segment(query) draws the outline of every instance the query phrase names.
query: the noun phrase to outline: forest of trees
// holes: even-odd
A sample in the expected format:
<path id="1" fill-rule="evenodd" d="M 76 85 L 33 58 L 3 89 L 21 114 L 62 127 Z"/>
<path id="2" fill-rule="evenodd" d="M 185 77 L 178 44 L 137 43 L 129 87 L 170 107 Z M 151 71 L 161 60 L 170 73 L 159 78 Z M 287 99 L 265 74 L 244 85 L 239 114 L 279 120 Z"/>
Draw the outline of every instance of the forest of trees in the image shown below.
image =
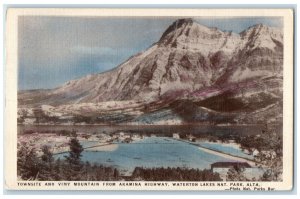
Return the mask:
<path id="1" fill-rule="evenodd" d="M 53 155 L 49 146 L 45 146 L 41 149 L 43 153 L 39 158 L 36 152 L 36 149 L 32 147 L 29 143 L 23 143 L 18 145 L 18 150 L 17 171 L 18 177 L 24 180 L 56 181 L 74 181 L 78 180 L 83 181 L 100 181 L 119 180 L 119 171 L 111 167 L 107 167 L 100 165 L 81 161 L 81 155 L 83 148 L 76 137 L 70 139 L 69 144 L 70 150 L 68 154 L 64 159 L 54 159 Z"/>
<path id="2" fill-rule="evenodd" d="M 254 161 L 259 165 L 264 165 L 265 168 L 267 168 L 261 178 L 256 180 L 263 181 L 282 181 L 283 161 L 283 153 L 282 155 L 283 147 L 282 136 L 278 133 L 276 129 L 267 129 L 262 131 L 260 135 L 253 135 L 241 136 L 237 139 L 234 140 L 240 144 L 242 149 L 246 149 L 250 152 L 253 150 L 257 150 L 260 152 L 254 157 Z M 243 169 L 232 169 L 227 176 L 227 181 L 235 181 L 238 179 L 242 181 L 247 178 L 243 175 Z"/>
<path id="3" fill-rule="evenodd" d="M 19 178 L 23 180 L 55 181 L 107 181 L 130 180 L 142 180 L 147 181 L 151 180 L 156 181 L 213 181 L 220 180 L 219 174 L 214 173 L 210 170 L 204 170 L 181 168 L 141 168 L 139 167 L 135 168 L 131 176 L 121 176 L 118 169 L 97 164 L 92 164 L 89 162 L 82 162 L 81 155 L 83 148 L 76 137 L 73 137 L 69 142 L 70 151 L 69 152 L 64 159 L 56 159 L 54 158 L 50 147 L 46 145 L 42 147 L 42 155 L 38 157 L 35 147 L 34 149 L 30 143 L 19 143 L 18 146 L 17 173 Z"/>
<path id="4" fill-rule="evenodd" d="M 146 168 L 136 167 L 134 171 L 133 172 L 131 179 L 133 180 L 152 181 L 222 181 L 218 173 L 214 173 L 210 170 L 189 169 L 185 168 Z"/>

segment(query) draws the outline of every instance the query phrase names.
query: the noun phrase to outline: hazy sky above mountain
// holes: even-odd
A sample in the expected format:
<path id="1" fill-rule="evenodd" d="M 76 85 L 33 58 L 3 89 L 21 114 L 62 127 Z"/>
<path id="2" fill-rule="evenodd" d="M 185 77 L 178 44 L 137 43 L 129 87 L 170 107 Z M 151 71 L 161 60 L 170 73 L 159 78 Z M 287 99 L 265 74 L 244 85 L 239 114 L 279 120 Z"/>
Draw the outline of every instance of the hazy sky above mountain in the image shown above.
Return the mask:
<path id="1" fill-rule="evenodd" d="M 69 80 L 78 78 L 88 74 L 103 72 L 115 67 L 131 56 L 139 52 L 144 50 L 154 43 L 158 41 L 162 34 L 167 28 L 177 18 L 141 18 L 93 17 L 33 17 L 27 16 L 19 18 L 19 70 L 18 89 L 22 90 L 44 88 L 54 88 L 64 83 Z M 197 22 L 210 27 L 216 27 L 222 30 L 231 31 L 238 33 L 253 25 L 260 23 L 275 27 L 282 27 L 282 21 L 278 18 L 263 18 L 259 17 L 251 18 L 194 18 Z"/>

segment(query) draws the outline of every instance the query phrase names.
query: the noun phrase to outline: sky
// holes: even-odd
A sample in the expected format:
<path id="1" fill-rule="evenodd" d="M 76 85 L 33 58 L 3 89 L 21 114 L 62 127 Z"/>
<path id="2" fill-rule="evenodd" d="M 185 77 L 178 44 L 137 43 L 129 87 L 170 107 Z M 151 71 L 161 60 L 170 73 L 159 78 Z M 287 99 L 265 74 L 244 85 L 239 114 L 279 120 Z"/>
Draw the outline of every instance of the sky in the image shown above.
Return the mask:
<path id="1" fill-rule="evenodd" d="M 178 18 L 174 17 L 88 17 L 72 17 L 20 16 L 18 24 L 18 84 L 18 90 L 45 89 L 54 88 L 70 80 L 79 78 L 86 75 L 94 73 L 100 73 L 116 67 L 133 55 L 146 49 L 159 40 L 164 31 Z M 260 17 L 250 18 L 229 18 L 203 17 L 193 19 L 201 24 L 210 27 L 216 27 L 224 31 L 232 31 L 238 33 L 246 29 L 250 26 L 261 23 L 269 26 L 282 28 L 283 24 L 280 18 L 271 17 L 265 18 Z"/>

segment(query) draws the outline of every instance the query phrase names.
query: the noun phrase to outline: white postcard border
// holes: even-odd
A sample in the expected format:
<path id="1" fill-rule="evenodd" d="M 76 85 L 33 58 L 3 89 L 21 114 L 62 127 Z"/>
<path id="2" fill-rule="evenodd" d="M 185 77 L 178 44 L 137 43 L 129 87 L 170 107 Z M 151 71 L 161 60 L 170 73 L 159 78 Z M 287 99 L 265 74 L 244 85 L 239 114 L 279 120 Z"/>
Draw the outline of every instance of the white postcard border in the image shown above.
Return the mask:
<path id="1" fill-rule="evenodd" d="M 136 9 L 113 9 L 99 8 L 91 9 L 45 8 L 9 8 L 7 12 L 6 27 L 6 59 L 5 76 L 6 80 L 5 85 L 5 130 L 4 134 L 5 156 L 5 185 L 6 189 L 19 190 L 160 190 L 183 190 L 187 191 L 194 190 L 223 190 L 231 188 L 230 182 L 226 182 L 226 186 L 145 186 L 145 183 L 151 182 L 139 182 L 143 186 L 123 186 L 116 182 L 116 186 L 75 186 L 74 182 L 64 181 L 71 184 L 68 186 L 59 186 L 58 182 L 49 181 L 55 186 L 45 186 L 46 181 L 40 182 L 41 186 L 37 184 L 32 186 L 21 186 L 17 184 L 26 181 L 18 181 L 17 176 L 17 87 L 18 45 L 18 16 L 70 16 L 83 17 L 118 16 L 138 16 L 142 17 L 153 16 L 179 16 L 186 17 L 191 16 L 212 17 L 210 16 L 219 17 L 268 16 L 279 16 L 284 18 L 284 61 L 283 104 L 283 182 L 248 182 L 251 183 L 258 183 L 258 187 L 267 189 L 272 187 L 276 190 L 291 190 L 293 186 L 293 95 L 293 35 L 293 9 Z M 251 187 L 245 182 L 240 182 L 244 185 L 240 187 Z M 199 184 L 208 182 L 194 182 Z M 180 183 L 193 183 L 191 182 L 177 182 Z M 107 182 L 98 182 L 102 184 Z M 135 181 L 131 183 L 139 183 Z"/>

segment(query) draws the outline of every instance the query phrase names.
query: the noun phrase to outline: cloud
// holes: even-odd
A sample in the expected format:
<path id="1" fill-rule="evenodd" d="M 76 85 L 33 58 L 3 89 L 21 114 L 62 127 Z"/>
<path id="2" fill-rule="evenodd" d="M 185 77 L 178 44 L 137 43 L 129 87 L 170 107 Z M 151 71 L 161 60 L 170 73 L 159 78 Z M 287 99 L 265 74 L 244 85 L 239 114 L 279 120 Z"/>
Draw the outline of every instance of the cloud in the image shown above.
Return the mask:
<path id="1" fill-rule="evenodd" d="M 118 54 L 126 52 L 131 52 L 135 51 L 131 48 L 120 48 L 102 47 L 98 47 L 80 46 L 75 46 L 71 48 L 70 52 L 74 53 L 83 54 L 93 55 L 104 56 L 109 56 Z"/>

